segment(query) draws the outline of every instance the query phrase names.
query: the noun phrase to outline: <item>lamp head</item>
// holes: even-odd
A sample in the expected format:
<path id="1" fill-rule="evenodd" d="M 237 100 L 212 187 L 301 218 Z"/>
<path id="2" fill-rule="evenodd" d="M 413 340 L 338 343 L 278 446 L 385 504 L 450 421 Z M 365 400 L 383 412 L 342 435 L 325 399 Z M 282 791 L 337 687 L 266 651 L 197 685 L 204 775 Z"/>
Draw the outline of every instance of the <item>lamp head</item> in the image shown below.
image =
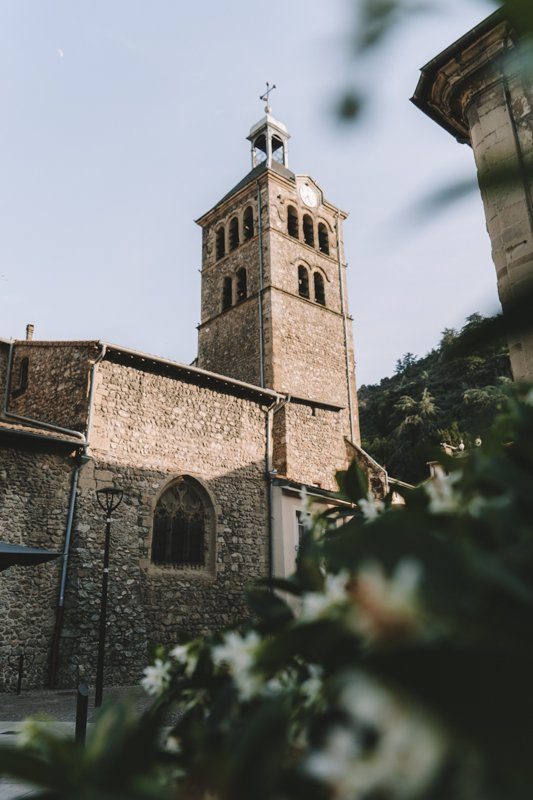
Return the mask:
<path id="1" fill-rule="evenodd" d="M 119 506 L 123 498 L 123 490 L 112 487 L 106 487 L 96 491 L 96 493 L 98 502 L 101 507 L 106 513 L 108 518 L 114 510 Z"/>

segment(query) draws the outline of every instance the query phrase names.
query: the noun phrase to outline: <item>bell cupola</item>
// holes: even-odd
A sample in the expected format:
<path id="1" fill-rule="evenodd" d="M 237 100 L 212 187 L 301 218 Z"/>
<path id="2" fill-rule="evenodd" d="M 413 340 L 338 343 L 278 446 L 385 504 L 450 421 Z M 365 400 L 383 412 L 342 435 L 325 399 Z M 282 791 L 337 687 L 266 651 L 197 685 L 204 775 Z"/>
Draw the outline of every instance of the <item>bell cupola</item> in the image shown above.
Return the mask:
<path id="1" fill-rule="evenodd" d="M 259 98 L 265 101 L 265 109 L 266 115 L 251 128 L 247 138 L 251 144 L 251 165 L 252 169 L 266 162 L 266 166 L 270 168 L 275 161 L 288 169 L 288 140 L 290 136 L 285 125 L 274 118 L 269 103 L 269 94 L 276 86 L 270 86 L 267 81 L 267 91 Z"/>

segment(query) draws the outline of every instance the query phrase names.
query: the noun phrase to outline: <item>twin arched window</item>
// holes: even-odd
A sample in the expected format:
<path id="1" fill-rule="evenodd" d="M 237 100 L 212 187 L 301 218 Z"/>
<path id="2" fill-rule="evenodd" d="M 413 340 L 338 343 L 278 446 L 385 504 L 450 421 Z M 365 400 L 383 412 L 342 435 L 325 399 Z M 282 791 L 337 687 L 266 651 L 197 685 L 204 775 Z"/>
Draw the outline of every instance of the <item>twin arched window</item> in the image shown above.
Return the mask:
<path id="1" fill-rule="evenodd" d="M 225 232 L 224 227 L 220 227 L 216 232 L 216 259 L 218 260 L 224 257 L 226 251 L 225 246 Z"/>
<path id="2" fill-rule="evenodd" d="M 248 296 L 247 291 L 247 273 L 246 268 L 242 267 L 237 270 L 235 277 L 236 279 L 236 291 L 234 300 L 233 288 L 234 280 L 233 276 L 228 275 L 223 278 L 222 289 L 222 311 L 227 310 L 235 303 L 242 302 Z"/>
<path id="3" fill-rule="evenodd" d="M 214 532 L 214 510 L 206 492 L 195 479 L 185 476 L 174 483 L 162 494 L 157 503 L 154 514 L 151 560 L 154 564 L 198 569 L 207 566 L 211 560 L 209 551 Z"/>
<path id="4" fill-rule="evenodd" d="M 292 206 L 288 206 L 287 213 L 288 211 L 287 222 L 287 231 L 288 235 L 294 238 L 299 239 L 299 223 L 297 210 Z"/>
<path id="5" fill-rule="evenodd" d="M 310 299 L 310 289 L 309 272 L 306 266 L 301 263 L 298 267 L 298 295 L 306 299 Z M 324 306 L 326 305 L 325 296 L 325 288 L 324 279 L 321 273 L 317 269 L 313 274 L 314 301 L 319 304 Z"/>
<path id="6" fill-rule="evenodd" d="M 227 253 L 236 249 L 241 243 L 250 240 L 254 235 L 254 219 L 252 206 L 247 206 L 243 213 L 242 230 L 242 236 L 241 238 L 239 220 L 237 216 L 232 217 L 228 226 L 228 252 L 226 249 L 226 231 L 223 224 L 217 229 L 215 234 L 216 246 L 216 259 L 217 261 L 224 257 Z"/>
<path id="7" fill-rule="evenodd" d="M 238 247 L 239 243 L 239 225 L 237 217 L 233 217 L 229 224 L 229 247 L 230 251 L 234 250 Z"/>
<path id="8" fill-rule="evenodd" d="M 297 209 L 290 204 L 287 209 L 287 231 L 288 235 L 299 240 L 300 236 L 299 218 Z M 313 218 L 309 214 L 305 214 L 302 221 L 303 237 L 305 244 L 311 247 L 315 248 L 315 231 Z M 322 254 L 330 255 L 329 235 L 326 223 L 318 222 L 318 249 Z"/>

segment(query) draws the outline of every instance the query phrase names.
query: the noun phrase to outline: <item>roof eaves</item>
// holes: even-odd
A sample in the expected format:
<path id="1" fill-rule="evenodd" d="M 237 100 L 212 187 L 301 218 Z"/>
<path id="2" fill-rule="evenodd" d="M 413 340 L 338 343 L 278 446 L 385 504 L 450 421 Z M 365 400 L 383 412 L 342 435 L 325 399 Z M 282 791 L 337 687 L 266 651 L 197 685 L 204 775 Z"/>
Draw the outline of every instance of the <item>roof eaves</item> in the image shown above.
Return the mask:
<path id="1" fill-rule="evenodd" d="M 258 386 L 216 373 L 208 371 L 198 367 L 187 365 L 140 351 L 106 342 L 99 343 L 105 346 L 106 350 L 118 354 L 122 354 L 140 362 L 149 363 L 174 370 L 179 373 L 195 376 L 200 380 L 212 383 L 226 388 L 233 388 L 236 394 L 246 393 L 258 397 L 274 400 L 282 399 L 286 396 L 273 390 Z"/>
<path id="2" fill-rule="evenodd" d="M 267 167 L 266 161 L 254 168 L 226 194 L 208 211 L 194 221 L 200 225 L 217 209 L 228 200 L 251 183 L 266 174 L 270 171 L 288 180 L 295 181 L 295 174 L 282 165 L 272 161 L 271 168 Z"/>

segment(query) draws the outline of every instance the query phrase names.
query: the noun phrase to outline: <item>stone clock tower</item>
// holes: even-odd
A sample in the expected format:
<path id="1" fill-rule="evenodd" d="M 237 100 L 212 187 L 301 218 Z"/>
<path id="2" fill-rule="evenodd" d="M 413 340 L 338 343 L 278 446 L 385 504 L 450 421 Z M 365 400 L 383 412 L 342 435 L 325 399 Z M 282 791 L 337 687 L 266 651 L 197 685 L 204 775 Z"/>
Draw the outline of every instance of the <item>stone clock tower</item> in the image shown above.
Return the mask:
<path id="1" fill-rule="evenodd" d="M 346 436 L 358 443 L 359 435 L 352 330 L 346 302 L 346 268 L 341 227 L 347 214 L 327 201 L 320 186 L 309 175 L 295 175 L 288 167 L 288 143 L 290 136 L 286 127 L 273 117 L 267 104 L 266 114 L 250 131 L 248 138 L 251 144 L 251 171 L 209 211 L 196 221 L 203 228 L 202 299 L 198 362 L 199 367 L 287 394 L 293 398 L 342 409 Z"/>

